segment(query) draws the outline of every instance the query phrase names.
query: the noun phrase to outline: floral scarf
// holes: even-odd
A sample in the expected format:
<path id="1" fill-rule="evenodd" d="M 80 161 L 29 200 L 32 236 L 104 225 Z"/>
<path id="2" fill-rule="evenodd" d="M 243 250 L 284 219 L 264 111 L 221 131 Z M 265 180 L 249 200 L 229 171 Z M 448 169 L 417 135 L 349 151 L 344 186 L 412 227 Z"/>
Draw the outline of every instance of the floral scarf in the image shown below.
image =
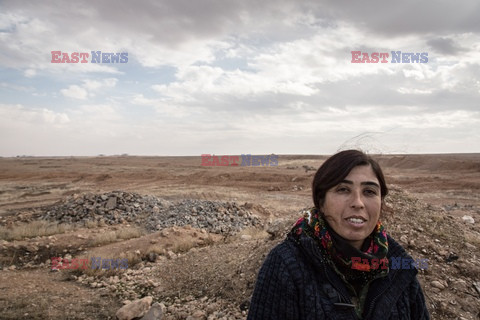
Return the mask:
<path id="1" fill-rule="evenodd" d="M 379 220 L 374 230 L 365 240 L 360 251 L 355 248 L 333 230 L 324 219 L 322 214 L 315 208 L 304 211 L 303 217 L 298 220 L 288 236 L 298 241 L 301 234 L 305 234 L 314 240 L 327 258 L 327 260 L 344 281 L 352 285 L 358 295 L 363 287 L 373 279 L 386 275 L 389 272 L 387 255 L 388 249 L 388 243 L 386 231 Z"/>

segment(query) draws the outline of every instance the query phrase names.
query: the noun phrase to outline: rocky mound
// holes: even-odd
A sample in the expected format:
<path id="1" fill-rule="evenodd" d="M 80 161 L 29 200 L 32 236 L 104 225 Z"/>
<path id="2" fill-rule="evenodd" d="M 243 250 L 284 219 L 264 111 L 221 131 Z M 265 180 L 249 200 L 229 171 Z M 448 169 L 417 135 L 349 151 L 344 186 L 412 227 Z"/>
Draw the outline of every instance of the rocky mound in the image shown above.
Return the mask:
<path id="1" fill-rule="evenodd" d="M 102 221 L 109 225 L 137 221 L 140 215 L 160 213 L 160 208 L 165 207 L 161 200 L 152 196 L 142 196 L 138 194 L 119 191 L 102 194 L 93 194 L 91 193 L 71 196 L 51 206 L 43 207 L 45 213 L 43 217 L 45 219 L 58 221 L 61 223 L 73 223 L 93 221 Z"/>
<path id="2" fill-rule="evenodd" d="M 261 220 L 244 206 L 229 202 L 186 199 L 178 202 L 172 202 L 152 196 L 144 196 L 134 193 L 117 191 L 101 194 L 87 194 L 71 196 L 60 202 L 42 209 L 43 213 L 41 218 L 62 223 L 81 223 L 85 224 L 91 221 L 96 221 L 111 225 L 132 222 L 139 224 L 150 231 L 154 231 L 173 226 L 181 226 L 190 225 L 196 228 L 203 228 L 212 233 L 229 234 L 237 232 L 246 227 L 261 225 Z"/>
<path id="3" fill-rule="evenodd" d="M 191 225 L 192 227 L 203 228 L 214 233 L 234 233 L 239 231 L 248 226 L 261 226 L 261 220 L 243 207 L 231 202 L 219 202 L 187 199 L 160 210 L 159 214 L 150 215 L 146 224 L 147 228 L 151 230 L 159 230 L 166 227 Z"/>

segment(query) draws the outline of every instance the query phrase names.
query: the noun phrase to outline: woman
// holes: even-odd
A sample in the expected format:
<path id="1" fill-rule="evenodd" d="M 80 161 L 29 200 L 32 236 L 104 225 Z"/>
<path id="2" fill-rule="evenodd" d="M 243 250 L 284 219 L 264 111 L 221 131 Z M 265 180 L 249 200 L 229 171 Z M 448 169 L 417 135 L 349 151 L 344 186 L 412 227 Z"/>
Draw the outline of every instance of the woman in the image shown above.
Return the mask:
<path id="1" fill-rule="evenodd" d="M 285 240 L 271 251 L 260 270 L 251 302 L 248 319 L 384 319 L 429 319 L 422 290 L 416 277 L 417 271 L 407 263 L 391 265 L 393 261 L 413 261 L 403 248 L 388 235 L 379 220 L 385 197 L 388 191 L 382 171 L 377 162 L 362 152 L 354 149 L 337 153 L 325 161 L 315 174 L 312 188 L 315 207 L 304 212 Z"/>

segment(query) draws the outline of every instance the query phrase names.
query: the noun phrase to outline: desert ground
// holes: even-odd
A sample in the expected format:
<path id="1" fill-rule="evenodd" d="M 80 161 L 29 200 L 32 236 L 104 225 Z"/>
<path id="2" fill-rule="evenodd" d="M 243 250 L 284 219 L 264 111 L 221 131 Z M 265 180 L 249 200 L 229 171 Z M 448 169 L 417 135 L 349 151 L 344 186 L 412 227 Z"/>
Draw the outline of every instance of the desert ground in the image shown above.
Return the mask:
<path id="1" fill-rule="evenodd" d="M 299 216 L 300 210 L 312 206 L 310 186 L 315 172 L 327 156 L 279 155 L 278 166 L 245 167 L 201 166 L 201 157 L 151 157 L 119 156 L 38 158 L 34 157 L 0 158 L 0 319 L 115 319 L 117 310 L 137 299 L 151 297 L 163 313 L 163 319 L 245 319 L 258 270 L 270 249 L 284 239 L 286 233 Z M 390 190 L 383 219 L 388 231 L 415 259 L 428 259 L 428 269 L 419 271 L 418 276 L 424 290 L 428 307 L 433 319 L 480 319 L 480 154 L 440 154 L 436 155 L 376 155 L 384 171 Z M 68 268 L 68 262 L 78 258 L 90 261 L 93 257 L 128 260 L 128 268 L 103 270 Z M 65 262 L 52 270 L 53 257 L 62 258 Z"/>

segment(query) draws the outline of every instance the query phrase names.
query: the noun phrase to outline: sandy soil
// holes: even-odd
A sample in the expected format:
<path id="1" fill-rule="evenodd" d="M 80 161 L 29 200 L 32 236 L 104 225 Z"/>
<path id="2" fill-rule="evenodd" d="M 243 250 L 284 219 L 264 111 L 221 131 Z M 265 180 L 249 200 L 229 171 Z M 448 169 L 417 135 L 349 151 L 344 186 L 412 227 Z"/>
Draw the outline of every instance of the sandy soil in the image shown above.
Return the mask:
<path id="1" fill-rule="evenodd" d="M 92 254 L 137 251 L 143 254 L 154 244 L 162 258 L 152 263 L 140 263 L 138 268 L 147 266 L 144 277 L 161 280 L 163 284 L 152 291 L 156 301 L 173 304 L 175 300 L 192 301 L 203 297 L 219 308 L 237 309 L 238 318 L 245 314 L 245 304 L 253 287 L 256 273 L 265 255 L 282 237 L 271 240 L 264 230 L 247 230 L 249 236 L 241 238 L 241 234 L 228 237 L 213 235 L 199 239 L 202 231 L 189 228 L 177 228 L 164 234 L 156 233 L 145 234 L 134 239 L 97 246 L 90 241 L 98 234 L 118 229 L 123 226 L 99 226 L 94 228 L 78 227 L 59 235 L 12 241 L 0 241 L 0 299 L 1 319 L 114 319 L 115 312 L 126 298 L 105 287 L 98 288 L 76 281 L 76 274 L 65 272 L 51 272 L 47 260 L 55 254 L 79 255 L 86 251 Z M 286 226 L 294 222 L 300 209 L 311 206 L 310 186 L 315 170 L 326 157 L 322 156 L 286 156 L 279 156 L 278 167 L 201 167 L 201 157 L 82 157 L 60 158 L 0 158 L 0 224 L 5 228 L 11 228 L 23 222 L 29 223 L 41 214 L 41 208 L 72 195 L 108 192 L 118 190 L 156 196 L 170 201 L 192 199 L 249 203 L 267 228 L 272 222 L 281 221 Z M 391 201 L 396 209 L 394 214 L 386 219 L 395 238 L 407 237 L 406 245 L 412 253 L 429 257 L 435 262 L 428 272 L 419 275 L 427 296 L 427 301 L 434 319 L 480 319 L 480 294 L 472 285 L 480 282 L 480 259 L 478 247 L 480 243 L 480 154 L 451 154 L 445 155 L 383 155 L 377 157 L 384 170 L 388 183 L 394 191 Z M 172 258 L 166 252 L 184 242 L 187 237 L 193 245 Z M 38 251 L 35 257 L 23 248 L 30 244 L 47 249 Z M 443 266 L 444 257 L 453 253 L 461 257 L 456 261 Z M 437 278 L 445 281 L 446 289 L 433 288 L 430 283 Z M 475 220 L 475 224 L 464 224 L 461 218 L 470 214 Z M 178 266 L 189 266 L 197 271 L 193 274 Z M 178 319 L 185 318 L 187 314 L 179 312 Z M 464 242 L 468 240 L 470 245 L 465 248 Z"/>

